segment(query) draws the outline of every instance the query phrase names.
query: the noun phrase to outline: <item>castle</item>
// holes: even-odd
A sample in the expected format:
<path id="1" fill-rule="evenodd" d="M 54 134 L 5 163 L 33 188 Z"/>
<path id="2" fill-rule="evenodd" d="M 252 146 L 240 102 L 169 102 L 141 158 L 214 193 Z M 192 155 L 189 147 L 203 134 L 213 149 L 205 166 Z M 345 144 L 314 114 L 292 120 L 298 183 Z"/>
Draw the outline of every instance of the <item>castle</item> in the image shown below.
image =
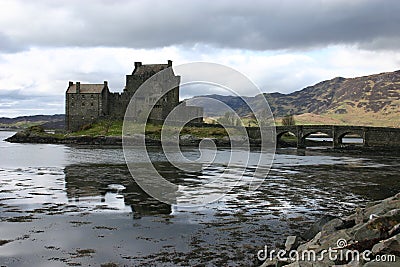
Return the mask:
<path id="1" fill-rule="evenodd" d="M 82 126 L 90 124 L 102 118 L 123 119 L 127 108 L 132 97 L 140 86 L 148 79 L 155 74 L 166 69 L 164 76 L 178 86 L 167 92 L 161 86 L 153 86 L 152 92 L 148 92 L 143 96 L 142 103 L 148 103 L 149 98 L 163 96 L 154 106 L 151 111 L 149 117 L 149 121 L 155 123 L 162 123 L 173 109 L 180 104 L 179 99 L 179 90 L 180 76 L 175 75 L 172 68 L 172 61 L 169 59 L 167 64 L 151 64 L 145 65 L 140 62 L 135 62 L 135 67 L 131 75 L 126 75 L 126 85 L 122 93 L 110 93 L 107 80 L 100 84 L 82 84 L 79 82 L 74 83 L 70 81 L 66 93 L 66 131 L 76 131 L 82 128 Z M 202 123 L 203 119 L 203 108 L 199 107 L 180 105 L 180 120 L 185 121 L 185 116 L 189 117 L 191 116 L 198 118 L 190 122 L 194 123 Z"/>

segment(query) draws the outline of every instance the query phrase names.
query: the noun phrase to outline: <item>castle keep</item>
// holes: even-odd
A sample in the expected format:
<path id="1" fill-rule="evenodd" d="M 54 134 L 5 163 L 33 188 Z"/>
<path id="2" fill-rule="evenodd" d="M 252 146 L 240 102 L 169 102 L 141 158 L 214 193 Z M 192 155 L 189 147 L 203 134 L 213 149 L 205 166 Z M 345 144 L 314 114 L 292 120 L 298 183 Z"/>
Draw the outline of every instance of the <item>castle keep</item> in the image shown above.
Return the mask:
<path id="1" fill-rule="evenodd" d="M 175 84 L 180 84 L 180 76 L 176 76 L 172 69 L 172 61 L 169 59 L 167 64 L 153 64 L 145 65 L 140 62 L 135 62 L 135 67 L 131 75 L 126 75 L 126 84 L 122 93 L 114 93 L 110 92 L 107 80 L 100 84 L 85 84 L 69 82 L 68 88 L 66 92 L 66 131 L 77 131 L 84 125 L 90 124 L 102 118 L 123 119 L 127 108 L 132 97 L 140 86 L 148 79 L 156 73 L 166 69 L 164 78 L 171 81 Z M 157 98 L 162 95 L 163 96 L 152 109 L 148 120 L 155 123 L 162 123 L 170 112 L 179 104 L 179 85 L 165 94 L 165 88 L 156 84 L 152 88 L 152 92 L 147 92 L 145 96 L 135 99 L 135 101 L 140 101 L 142 106 L 146 103 L 151 102 L 149 98 Z M 191 122 L 201 123 L 203 111 L 202 107 L 188 106 L 182 105 L 179 110 L 181 115 L 180 120 L 185 121 L 185 116 L 197 116 L 199 118 Z M 138 116 L 142 110 L 138 110 Z"/>

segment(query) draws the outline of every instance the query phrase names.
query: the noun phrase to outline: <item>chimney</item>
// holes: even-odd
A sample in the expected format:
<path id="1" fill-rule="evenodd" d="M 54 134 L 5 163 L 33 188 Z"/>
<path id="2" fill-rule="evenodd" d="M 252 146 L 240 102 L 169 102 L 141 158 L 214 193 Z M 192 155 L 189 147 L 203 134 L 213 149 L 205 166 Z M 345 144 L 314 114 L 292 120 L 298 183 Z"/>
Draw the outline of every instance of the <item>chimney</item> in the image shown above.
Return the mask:
<path id="1" fill-rule="evenodd" d="M 76 93 L 79 94 L 80 92 L 80 82 L 76 82 Z"/>
<path id="2" fill-rule="evenodd" d="M 142 66 L 142 62 L 135 62 L 134 65 L 135 65 L 135 69 L 136 69 L 141 66 Z"/>
<path id="3" fill-rule="evenodd" d="M 104 87 L 108 87 L 108 81 L 104 81 Z"/>
<path id="4" fill-rule="evenodd" d="M 71 81 L 69 81 L 69 86 L 67 87 L 71 87 L 73 84 L 73 82 Z"/>
<path id="5" fill-rule="evenodd" d="M 172 67 L 172 60 L 168 60 L 168 67 Z"/>

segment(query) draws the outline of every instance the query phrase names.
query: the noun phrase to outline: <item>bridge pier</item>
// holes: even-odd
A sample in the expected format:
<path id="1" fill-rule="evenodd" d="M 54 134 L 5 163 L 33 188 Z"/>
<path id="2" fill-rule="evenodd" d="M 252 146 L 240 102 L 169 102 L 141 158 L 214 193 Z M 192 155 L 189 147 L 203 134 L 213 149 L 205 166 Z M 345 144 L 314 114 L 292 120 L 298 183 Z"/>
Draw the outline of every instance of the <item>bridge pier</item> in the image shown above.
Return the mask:
<path id="1" fill-rule="evenodd" d="M 369 145 L 369 137 L 368 130 L 369 128 L 367 127 L 363 127 L 363 136 L 362 134 L 363 140 L 363 147 L 368 147 Z"/>
<path id="2" fill-rule="evenodd" d="M 296 130 L 297 144 L 297 148 L 300 149 L 304 149 L 306 148 L 306 144 L 304 136 L 303 126 L 296 126 Z"/>
<path id="3" fill-rule="evenodd" d="M 339 137 L 337 126 L 332 126 L 332 138 L 333 148 L 339 148 L 341 145 L 342 141 L 340 139 L 340 135 Z"/>

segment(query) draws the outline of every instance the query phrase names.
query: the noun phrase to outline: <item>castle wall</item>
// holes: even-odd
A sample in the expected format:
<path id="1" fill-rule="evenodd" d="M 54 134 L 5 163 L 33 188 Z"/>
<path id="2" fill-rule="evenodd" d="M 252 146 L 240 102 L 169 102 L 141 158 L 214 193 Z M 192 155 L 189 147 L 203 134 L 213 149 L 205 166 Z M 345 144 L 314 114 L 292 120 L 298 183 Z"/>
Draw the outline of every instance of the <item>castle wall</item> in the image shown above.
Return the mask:
<path id="1" fill-rule="evenodd" d="M 66 94 L 67 114 L 67 129 L 71 131 L 75 131 L 79 130 L 82 125 L 93 123 L 96 120 L 102 115 L 103 110 L 103 106 L 102 95 L 93 93 L 89 94 L 85 93 L 84 94 L 78 93 L 80 94 Z"/>
<path id="2" fill-rule="evenodd" d="M 203 109 L 202 107 L 192 106 L 185 106 L 185 105 L 184 101 L 181 105 L 174 110 L 173 117 L 169 118 L 171 119 L 178 122 L 193 123 L 202 123 L 203 121 Z"/>
<path id="3" fill-rule="evenodd" d="M 108 96 L 108 116 L 117 119 L 123 119 L 125 114 L 125 112 L 129 103 L 130 99 L 126 93 L 110 93 Z"/>

